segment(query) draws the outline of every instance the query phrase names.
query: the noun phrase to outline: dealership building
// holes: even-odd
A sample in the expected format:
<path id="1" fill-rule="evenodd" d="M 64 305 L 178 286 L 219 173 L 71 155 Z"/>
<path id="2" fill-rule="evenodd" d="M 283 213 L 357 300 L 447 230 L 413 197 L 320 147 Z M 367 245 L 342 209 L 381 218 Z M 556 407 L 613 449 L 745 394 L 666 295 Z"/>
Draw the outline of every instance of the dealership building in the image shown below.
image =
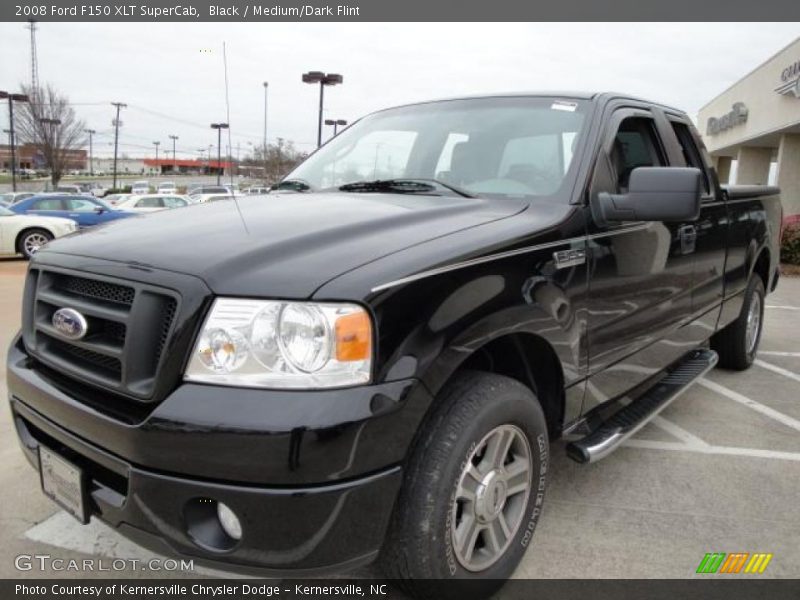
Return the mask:
<path id="1" fill-rule="evenodd" d="M 781 187 L 784 215 L 800 214 L 800 37 L 701 108 L 698 117 L 698 127 L 712 157 L 722 183 L 749 184 L 774 184 Z"/>

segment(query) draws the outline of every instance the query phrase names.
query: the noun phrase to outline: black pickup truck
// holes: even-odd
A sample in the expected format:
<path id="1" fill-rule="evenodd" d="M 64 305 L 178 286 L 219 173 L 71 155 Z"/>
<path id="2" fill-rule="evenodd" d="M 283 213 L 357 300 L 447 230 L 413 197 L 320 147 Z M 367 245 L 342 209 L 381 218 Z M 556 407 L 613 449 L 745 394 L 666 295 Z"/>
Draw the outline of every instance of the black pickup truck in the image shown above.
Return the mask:
<path id="1" fill-rule="evenodd" d="M 489 594 L 511 575 L 531 542 L 543 505 L 550 453 L 555 447 L 584 464 L 609 454 L 717 362 L 725 368 L 746 369 L 759 344 L 765 294 L 776 287 L 781 206 L 775 187 L 721 187 L 690 119 L 678 109 L 615 94 L 517 94 L 420 103 L 373 113 L 343 131 L 299 166 L 268 195 L 227 200 L 154 214 L 56 240 L 34 256 L 27 275 L 21 333 L 10 349 L 7 368 L 11 410 L 23 450 L 40 473 L 43 491 L 84 523 L 93 515 L 153 550 L 266 574 L 308 575 L 350 569 L 377 560 L 389 577 L 401 579 L 417 597 L 460 598 Z"/>

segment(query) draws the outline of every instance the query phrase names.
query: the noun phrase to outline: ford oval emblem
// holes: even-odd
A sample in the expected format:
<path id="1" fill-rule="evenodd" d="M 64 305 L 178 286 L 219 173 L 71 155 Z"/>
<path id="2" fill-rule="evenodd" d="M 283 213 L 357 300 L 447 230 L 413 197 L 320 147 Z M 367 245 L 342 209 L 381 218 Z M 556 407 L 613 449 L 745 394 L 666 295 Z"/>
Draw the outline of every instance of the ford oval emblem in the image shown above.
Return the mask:
<path id="1" fill-rule="evenodd" d="M 88 324 L 85 317 L 76 310 L 69 308 L 61 308 L 53 313 L 51 321 L 53 326 L 62 337 L 73 340 L 78 340 L 84 337 L 88 329 Z"/>

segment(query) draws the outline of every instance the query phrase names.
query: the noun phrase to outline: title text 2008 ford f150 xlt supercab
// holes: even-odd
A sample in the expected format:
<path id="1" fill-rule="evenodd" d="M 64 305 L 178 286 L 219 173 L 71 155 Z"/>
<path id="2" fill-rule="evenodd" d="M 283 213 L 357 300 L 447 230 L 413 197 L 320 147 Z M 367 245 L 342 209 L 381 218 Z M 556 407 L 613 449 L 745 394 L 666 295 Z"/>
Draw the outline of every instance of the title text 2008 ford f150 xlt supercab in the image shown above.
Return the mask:
<path id="1" fill-rule="evenodd" d="M 776 284 L 781 207 L 775 187 L 721 187 L 691 122 L 680 110 L 614 94 L 519 94 L 421 103 L 373 113 L 340 134 L 289 174 L 269 196 L 234 199 L 132 219 L 55 241 L 34 256 L 27 275 L 21 331 L 7 358 L 10 402 L 22 449 L 41 473 L 43 491 L 83 522 L 93 515 L 154 550 L 267 573 L 313 574 L 353 568 L 377 559 L 389 577 L 401 578 L 417 597 L 486 596 L 512 573 L 532 539 L 543 505 L 552 440 L 570 433 L 566 453 L 583 464 L 607 455 L 717 362 L 725 368 L 746 369 L 759 344 L 765 296 Z"/>

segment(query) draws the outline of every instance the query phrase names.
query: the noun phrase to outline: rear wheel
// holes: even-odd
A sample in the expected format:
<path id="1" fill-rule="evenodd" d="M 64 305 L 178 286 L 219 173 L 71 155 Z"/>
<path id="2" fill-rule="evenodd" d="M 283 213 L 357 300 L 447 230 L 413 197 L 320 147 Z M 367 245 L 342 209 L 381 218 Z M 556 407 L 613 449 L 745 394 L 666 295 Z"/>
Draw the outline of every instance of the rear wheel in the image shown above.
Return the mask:
<path id="1" fill-rule="evenodd" d="M 26 259 L 30 259 L 40 248 L 53 239 L 54 236 L 48 231 L 41 229 L 31 229 L 24 232 L 19 239 L 19 251 Z"/>
<path id="2" fill-rule="evenodd" d="M 715 335 L 712 339 L 712 346 L 719 356 L 719 366 L 735 370 L 744 370 L 750 367 L 755 359 L 762 331 L 765 293 L 763 281 L 759 275 L 753 273 L 746 289 L 742 309 L 738 318 Z"/>
<path id="3" fill-rule="evenodd" d="M 409 461 L 403 486 L 381 557 L 381 565 L 388 577 L 402 580 L 407 591 L 417 598 L 462 599 L 486 597 L 496 591 L 514 571 L 530 542 L 541 511 L 548 457 L 548 440 L 546 420 L 536 396 L 525 386 L 513 379 L 489 373 L 464 372 L 445 388 L 437 400 L 438 406 L 423 427 Z"/>

